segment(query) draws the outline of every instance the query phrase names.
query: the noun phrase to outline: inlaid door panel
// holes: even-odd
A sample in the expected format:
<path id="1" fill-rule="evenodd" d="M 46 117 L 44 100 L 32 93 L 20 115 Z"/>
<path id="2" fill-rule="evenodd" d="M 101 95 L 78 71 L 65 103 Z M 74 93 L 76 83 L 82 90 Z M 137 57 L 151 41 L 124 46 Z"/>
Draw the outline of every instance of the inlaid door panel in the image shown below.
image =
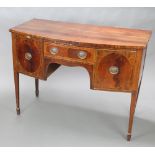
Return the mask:
<path id="1" fill-rule="evenodd" d="M 41 69 L 43 66 L 43 56 L 42 47 L 42 43 L 41 39 L 33 38 L 25 36 L 19 35 L 20 36 L 16 36 L 16 56 L 18 61 L 17 63 L 17 67 L 20 72 L 28 74 L 32 76 L 39 77 L 43 76 L 43 69 Z"/>
<path id="2" fill-rule="evenodd" d="M 132 82 L 134 73 L 134 69 L 136 56 L 136 52 L 134 51 L 116 51 L 106 50 L 102 50 L 97 52 L 97 63 L 95 67 L 94 82 L 94 87 L 97 89 L 102 89 L 121 90 L 128 91 L 132 89 Z"/>

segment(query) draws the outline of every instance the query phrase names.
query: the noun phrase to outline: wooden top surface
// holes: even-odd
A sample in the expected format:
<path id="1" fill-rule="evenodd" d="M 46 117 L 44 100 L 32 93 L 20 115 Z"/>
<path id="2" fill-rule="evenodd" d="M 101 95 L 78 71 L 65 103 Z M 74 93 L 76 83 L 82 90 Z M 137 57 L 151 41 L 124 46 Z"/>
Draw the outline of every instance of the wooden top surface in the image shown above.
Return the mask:
<path id="1" fill-rule="evenodd" d="M 33 19 L 20 25 L 12 28 L 9 30 L 12 32 L 23 33 L 30 34 L 36 36 L 50 39 L 54 39 L 62 41 L 68 41 L 80 43 L 87 43 L 99 45 L 106 45 L 123 46 L 136 47 L 140 47 L 144 48 L 147 44 L 151 35 L 151 31 L 145 30 L 140 30 L 123 28 L 119 28 L 102 26 L 98 26 L 86 24 L 69 23 L 65 22 L 37 19 Z"/>

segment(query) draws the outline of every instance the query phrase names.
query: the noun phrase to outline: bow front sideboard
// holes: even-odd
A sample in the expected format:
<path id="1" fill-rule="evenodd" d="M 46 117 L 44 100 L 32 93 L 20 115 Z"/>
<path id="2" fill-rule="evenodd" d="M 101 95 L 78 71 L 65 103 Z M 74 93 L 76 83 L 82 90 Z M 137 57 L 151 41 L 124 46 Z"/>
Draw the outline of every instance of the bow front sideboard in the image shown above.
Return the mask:
<path id="1" fill-rule="evenodd" d="M 34 77 L 35 80 L 36 96 L 39 96 L 39 79 L 43 80 L 47 80 L 48 77 L 62 65 L 69 66 L 79 66 L 83 67 L 88 71 L 90 79 L 90 88 L 94 90 L 126 92 L 131 93 L 131 101 L 129 117 L 129 122 L 127 138 L 128 142 L 131 138 L 131 134 L 134 115 L 136 105 L 142 78 L 147 47 L 148 42 L 151 35 L 151 31 L 147 30 L 108 27 L 104 26 L 98 26 L 86 24 L 80 24 L 63 22 L 37 19 L 33 19 L 18 26 L 11 28 L 10 31 L 12 34 L 13 61 L 14 71 L 14 75 L 16 98 L 16 106 L 17 114 L 20 114 L 19 91 L 19 73 Z"/>

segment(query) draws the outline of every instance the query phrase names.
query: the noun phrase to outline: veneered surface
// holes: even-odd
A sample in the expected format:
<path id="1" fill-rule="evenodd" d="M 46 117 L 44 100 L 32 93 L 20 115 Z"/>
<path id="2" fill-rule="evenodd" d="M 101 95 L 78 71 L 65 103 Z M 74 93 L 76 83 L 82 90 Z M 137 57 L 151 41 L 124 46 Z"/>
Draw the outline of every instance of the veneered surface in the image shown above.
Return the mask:
<path id="1" fill-rule="evenodd" d="M 151 31 L 143 30 L 139 30 L 123 28 L 116 28 L 112 27 L 98 26 L 86 24 L 79 24 L 55 21 L 46 20 L 38 19 L 34 19 L 19 25 L 9 30 L 13 32 L 14 32 L 30 34 L 36 36 L 51 39 L 61 40 L 73 42 L 84 43 L 96 45 L 109 45 L 120 46 L 125 47 L 123 46 L 134 47 L 146 47 L 147 44 L 151 34 Z"/>
<path id="2" fill-rule="evenodd" d="M 52 57 L 56 59 L 63 59 L 73 61 L 81 62 L 85 63 L 94 64 L 95 59 L 94 56 L 95 58 L 95 53 L 94 49 L 90 48 L 84 48 L 83 46 L 83 48 L 72 46 L 67 46 L 60 44 L 54 44 L 49 42 L 45 42 L 44 45 L 44 54 L 45 56 L 51 58 L 49 57 L 53 58 Z M 78 52 L 81 52 L 79 51 L 83 51 L 87 53 L 87 55 L 85 59 L 80 59 L 78 56 Z M 56 47 L 58 49 L 58 53 L 54 55 L 53 56 L 50 52 L 50 49 L 54 47 Z"/>
<path id="3" fill-rule="evenodd" d="M 29 72 L 34 72 L 39 68 L 40 64 L 40 49 L 39 51 L 37 44 L 36 46 L 36 42 L 22 39 L 20 38 L 18 38 L 16 43 L 17 47 L 17 53 L 18 59 L 23 68 L 24 69 Z M 25 55 L 27 52 L 31 54 L 32 55 L 32 59 L 31 60 L 27 60 L 25 57 Z"/>
<path id="4" fill-rule="evenodd" d="M 133 80 L 134 76 L 133 73 L 135 62 L 135 53 L 133 52 L 121 51 L 117 52 L 113 51 L 106 51 L 102 52 L 99 52 L 98 56 L 98 60 L 95 71 L 96 71 L 95 76 L 95 88 L 104 89 L 109 89 L 126 90 L 132 90 L 133 88 Z M 118 74 L 111 74 L 109 70 L 111 66 L 115 66 L 118 67 L 119 71 Z"/>

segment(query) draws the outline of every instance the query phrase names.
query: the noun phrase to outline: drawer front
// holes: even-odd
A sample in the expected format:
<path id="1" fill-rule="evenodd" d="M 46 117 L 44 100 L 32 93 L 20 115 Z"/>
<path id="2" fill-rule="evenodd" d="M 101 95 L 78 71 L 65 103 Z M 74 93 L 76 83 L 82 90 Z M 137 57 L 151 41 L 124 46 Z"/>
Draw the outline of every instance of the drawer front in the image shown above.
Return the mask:
<path id="1" fill-rule="evenodd" d="M 49 58 L 61 59 L 69 61 L 73 61 L 77 62 L 88 63 L 93 64 L 94 62 L 94 57 L 95 53 L 94 49 L 88 48 L 78 47 L 74 46 L 70 46 L 59 44 L 57 44 L 49 42 L 45 42 L 44 45 L 44 55 L 48 57 Z"/>
<path id="2" fill-rule="evenodd" d="M 42 43 L 41 39 L 33 38 L 29 36 L 21 35 L 17 35 L 16 38 L 16 60 L 18 60 L 17 63 L 17 67 L 20 72 L 28 74 L 32 76 L 41 76 L 41 68 L 43 65 L 43 60 L 42 47 Z"/>
<path id="3" fill-rule="evenodd" d="M 97 58 L 97 63 L 95 67 L 94 81 L 94 87 L 97 89 L 101 89 L 105 90 L 106 89 L 113 90 L 117 90 L 128 91 L 132 90 L 133 84 L 134 71 L 135 65 L 136 55 L 136 51 L 118 51 L 104 50 L 100 50 L 102 51 L 98 51 Z"/>

